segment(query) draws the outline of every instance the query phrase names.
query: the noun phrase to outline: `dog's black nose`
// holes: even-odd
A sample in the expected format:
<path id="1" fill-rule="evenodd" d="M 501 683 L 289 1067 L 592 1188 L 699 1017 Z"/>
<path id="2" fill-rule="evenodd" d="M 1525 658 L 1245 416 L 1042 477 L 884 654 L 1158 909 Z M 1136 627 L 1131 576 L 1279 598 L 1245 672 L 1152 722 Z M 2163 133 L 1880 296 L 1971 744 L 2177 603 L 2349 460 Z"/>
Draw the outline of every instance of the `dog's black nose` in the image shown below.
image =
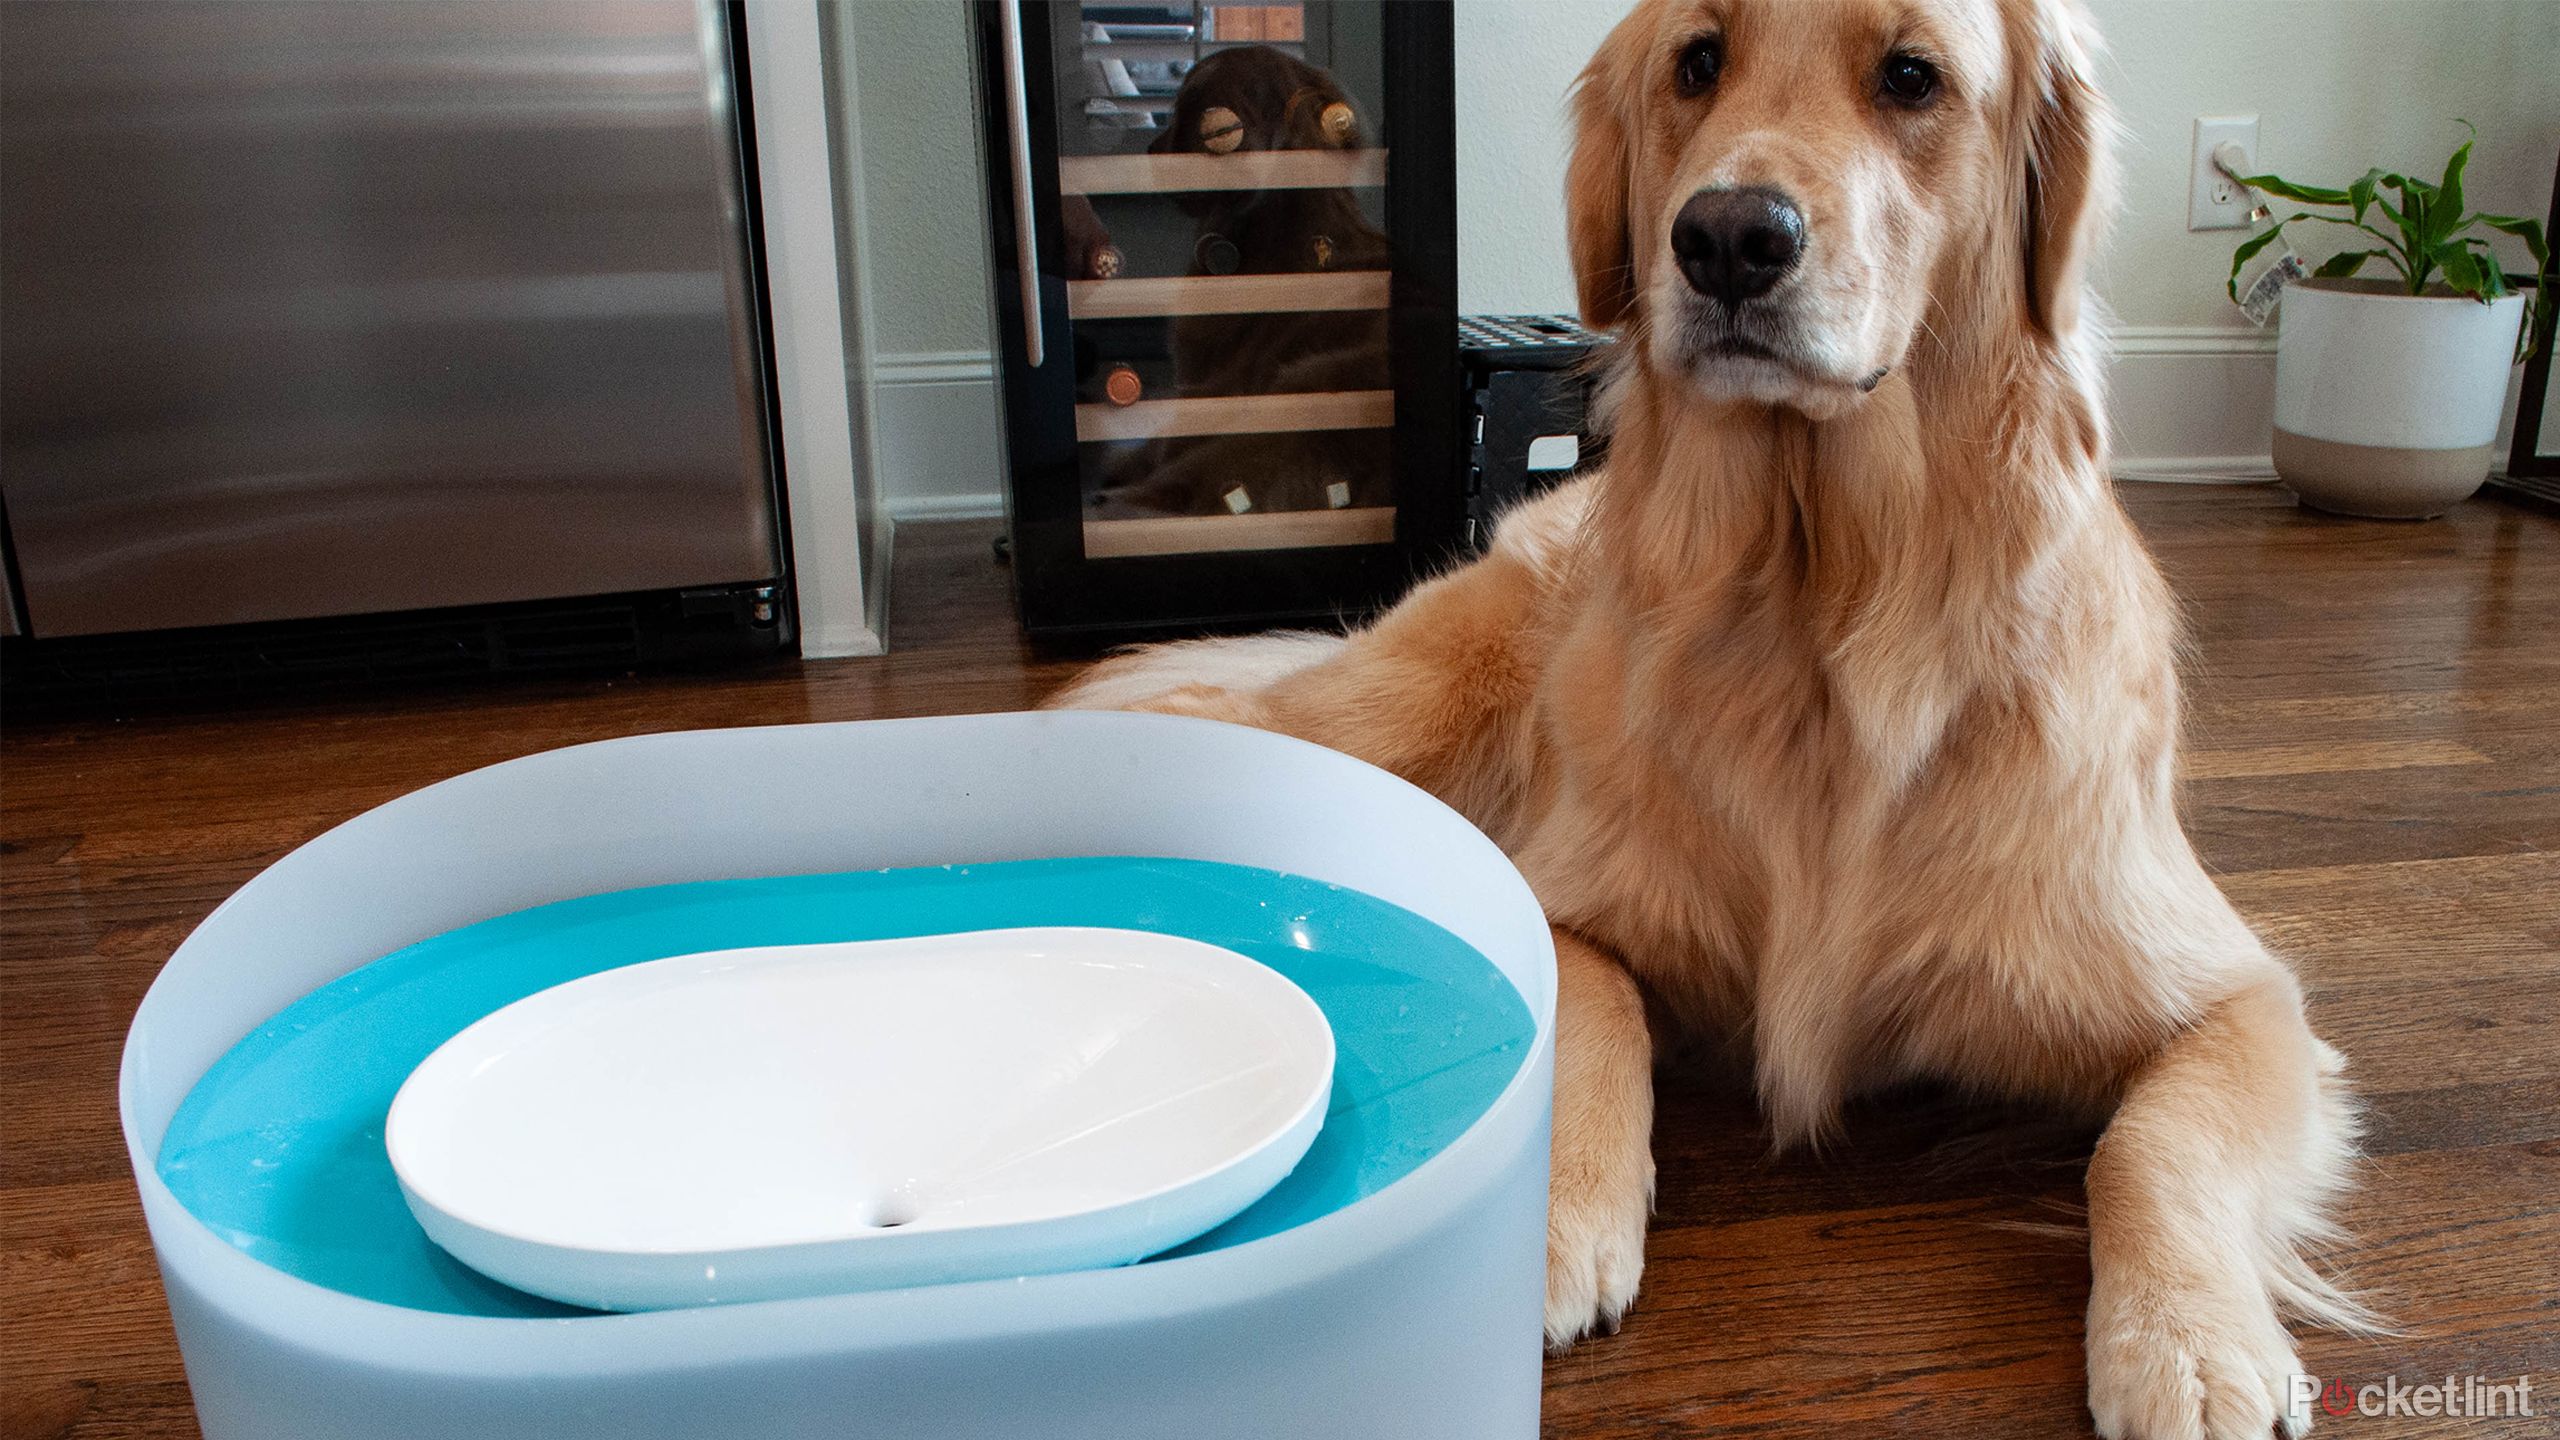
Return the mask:
<path id="1" fill-rule="evenodd" d="M 1680 209 L 1671 230 L 1671 244 L 1681 272 L 1694 289 L 1733 308 L 1766 293 L 1794 266 L 1802 250 L 1805 229 L 1802 214 L 1783 193 L 1761 185 L 1700 190 Z"/>

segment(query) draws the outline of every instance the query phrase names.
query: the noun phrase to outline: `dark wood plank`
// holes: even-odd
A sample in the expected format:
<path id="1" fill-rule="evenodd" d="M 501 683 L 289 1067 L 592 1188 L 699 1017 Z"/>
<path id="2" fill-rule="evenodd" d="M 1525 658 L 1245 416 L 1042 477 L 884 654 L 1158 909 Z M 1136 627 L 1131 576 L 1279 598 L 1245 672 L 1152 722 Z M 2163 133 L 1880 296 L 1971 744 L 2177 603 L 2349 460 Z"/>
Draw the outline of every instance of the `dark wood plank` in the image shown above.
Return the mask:
<path id="1" fill-rule="evenodd" d="M 2299 511 L 2274 488 L 2133 486 L 2125 496 L 2187 605 L 2192 634 L 2189 813 L 2240 907 L 2304 969 L 2322 1030 L 2349 1053 L 2371 1106 L 2372 1159 L 2346 1217 L 2358 1235 L 2342 1264 L 2407 1330 L 2386 1342 L 2306 1337 L 2312 1368 L 2357 1379 L 2537 1374 L 2553 1386 L 2543 1418 L 2476 1430 L 2466 1421 L 2335 1419 L 2339 1436 L 2560 1435 L 2560 951 L 2560 522 L 2476 502 L 2428 525 L 2338 521 Z M 981 522 L 902 529 L 893 579 L 896 650 L 876 660 L 774 663 L 730 673 L 564 680 L 250 706 L 230 712 L 9 725 L 0 752 L 0 1437 L 170 1437 L 194 1433 L 180 1370 L 115 1122 L 114 1076 L 123 1029 L 161 959 L 226 893 L 291 847 L 369 806 L 458 771 L 563 744 L 663 729 L 1021 708 L 1078 666 L 1023 644 Z M 2078 1225 L 2087 1131 L 1914 1092 L 1860 1105 L 1830 1153 L 1775 1155 L 1741 1086 L 1697 1067 L 1665 1076 L 1657 1147 L 1662 1197 L 1644 1297 L 1622 1333 L 1550 1362 L 1546 1429 L 1555 1437 L 1912 1435 L 2031 1440 L 2086 1434 L 2078 1334 L 2088 1278 Z"/>

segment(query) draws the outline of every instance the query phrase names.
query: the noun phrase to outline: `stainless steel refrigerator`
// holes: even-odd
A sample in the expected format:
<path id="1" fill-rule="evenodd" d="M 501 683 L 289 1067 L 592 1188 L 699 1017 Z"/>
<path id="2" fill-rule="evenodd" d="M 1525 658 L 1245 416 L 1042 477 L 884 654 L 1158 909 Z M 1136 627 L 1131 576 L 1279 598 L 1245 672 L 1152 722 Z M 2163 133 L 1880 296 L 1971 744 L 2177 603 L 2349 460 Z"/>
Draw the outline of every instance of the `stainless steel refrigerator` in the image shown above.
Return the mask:
<path id="1" fill-rule="evenodd" d="M 10 567 L 7 629 L 37 639 L 762 583 L 770 621 L 784 569 L 731 14 L 697 0 L 111 3 L 0 2 L 0 486 Z"/>

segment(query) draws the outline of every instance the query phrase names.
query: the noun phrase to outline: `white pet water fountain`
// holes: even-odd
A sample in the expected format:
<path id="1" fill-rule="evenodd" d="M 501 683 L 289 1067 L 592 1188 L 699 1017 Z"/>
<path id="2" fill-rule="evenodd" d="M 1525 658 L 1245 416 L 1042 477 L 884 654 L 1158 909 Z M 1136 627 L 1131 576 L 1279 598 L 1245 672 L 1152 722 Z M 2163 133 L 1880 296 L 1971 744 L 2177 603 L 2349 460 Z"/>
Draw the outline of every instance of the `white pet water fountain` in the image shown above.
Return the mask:
<path id="1" fill-rule="evenodd" d="M 1162 716 L 1045 714 L 668 733 L 549 752 L 462 776 L 373 810 L 302 847 L 241 888 L 178 949 L 139 1010 L 123 1058 L 122 1120 L 205 1434 L 213 1440 L 283 1437 L 1262 1437 L 1527 1437 L 1536 1434 L 1554 976 L 1547 928 L 1527 888 L 1491 843 L 1421 790 L 1344 756 L 1265 733 Z"/>

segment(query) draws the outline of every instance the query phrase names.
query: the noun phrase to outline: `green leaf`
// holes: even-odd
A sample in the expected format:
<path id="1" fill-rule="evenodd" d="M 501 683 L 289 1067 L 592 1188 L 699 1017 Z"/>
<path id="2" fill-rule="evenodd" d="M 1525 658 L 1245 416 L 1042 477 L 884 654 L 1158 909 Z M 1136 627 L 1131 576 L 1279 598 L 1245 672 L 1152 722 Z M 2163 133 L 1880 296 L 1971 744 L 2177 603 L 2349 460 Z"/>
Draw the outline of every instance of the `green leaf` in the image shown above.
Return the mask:
<path id="1" fill-rule="evenodd" d="M 2482 288 L 2485 298 L 2493 299 L 2512 293 L 2505 276 L 2503 264 L 2493 247 L 2482 237 L 2469 236 L 2459 239 L 2455 243 L 2473 252 L 2482 282 Z"/>
<path id="2" fill-rule="evenodd" d="M 2242 177 L 2243 183 L 2271 195 L 2301 203 L 2343 206 L 2350 203 L 2346 191 L 2298 185 L 2270 174 L 2266 175 Z"/>
<path id="3" fill-rule="evenodd" d="M 2411 294 L 2420 294 L 2434 261 L 2430 254 L 2429 221 L 2435 190 L 2426 182 L 2403 176 L 2390 176 L 2384 181 L 2402 193 L 2402 210 L 2393 217 L 2401 234 L 2399 246 L 2403 256 Z"/>
<path id="4" fill-rule="evenodd" d="M 2378 250 L 2343 252 L 2322 263 L 2314 272 L 2314 278 L 2341 278 L 2355 276 L 2367 261 L 2382 256 L 2385 252 Z"/>
<path id="5" fill-rule="evenodd" d="M 2541 221 L 2529 218 L 2482 214 L 2472 217 L 2477 223 L 2521 239 L 2535 263 L 2535 288 L 2526 305 L 2516 356 L 2518 363 L 2531 357 L 2536 347 L 2542 317 L 2554 302 L 2553 292 L 2555 276 L 2548 244 Z"/>
<path id="6" fill-rule="evenodd" d="M 2550 254 L 2541 222 L 2535 219 L 2484 214 L 2472 216 L 2474 222 L 2523 239 L 2536 264 L 2537 273 L 2547 278 L 2550 273 Z"/>
<path id="7" fill-rule="evenodd" d="M 2443 271 L 2447 285 L 2458 295 L 2488 303 L 2478 263 L 2468 249 L 2458 244 L 2448 244 L 2432 250 L 2427 257 Z"/>
<path id="8" fill-rule="evenodd" d="M 2385 182 L 2402 193 L 2401 213 L 2395 218 L 2413 246 L 2423 242 L 2427 233 L 2428 218 L 2433 208 L 2435 188 L 2423 181 L 2403 176 L 2389 176 Z"/>
<path id="9" fill-rule="evenodd" d="M 2297 213 L 2245 241 L 2235 249 L 2226 289 L 2234 303 L 2239 303 L 2236 279 L 2244 264 L 2280 238 L 2285 225 L 2313 217 L 2304 212 Z"/>
<path id="10" fill-rule="evenodd" d="M 2334 216 L 2304 212 L 2291 217 L 2284 223 L 2288 224 L 2306 220 L 2314 222 L 2356 229 L 2388 244 L 2395 244 L 2395 237 L 2369 224 L 2360 223 L 2342 216 Z"/>
<path id="11" fill-rule="evenodd" d="M 2367 210 L 2374 200 L 2376 189 L 2387 173 L 2376 166 L 2348 187 L 2346 193 L 2353 208 L 2354 219 L 2359 224 L 2363 223 Z"/>
<path id="12" fill-rule="evenodd" d="M 2427 203 L 2436 192 L 2436 187 L 2421 179 L 2397 174 L 2385 176 L 2383 183 L 2402 194 L 2404 211 L 2422 211 L 2427 207 Z"/>
<path id="13" fill-rule="evenodd" d="M 2461 227 L 2461 215 L 2464 199 L 2463 184 L 2464 174 L 2474 141 L 2468 139 L 2452 153 L 2436 195 L 2430 202 L 2429 240 L 2443 240 L 2458 232 Z"/>

